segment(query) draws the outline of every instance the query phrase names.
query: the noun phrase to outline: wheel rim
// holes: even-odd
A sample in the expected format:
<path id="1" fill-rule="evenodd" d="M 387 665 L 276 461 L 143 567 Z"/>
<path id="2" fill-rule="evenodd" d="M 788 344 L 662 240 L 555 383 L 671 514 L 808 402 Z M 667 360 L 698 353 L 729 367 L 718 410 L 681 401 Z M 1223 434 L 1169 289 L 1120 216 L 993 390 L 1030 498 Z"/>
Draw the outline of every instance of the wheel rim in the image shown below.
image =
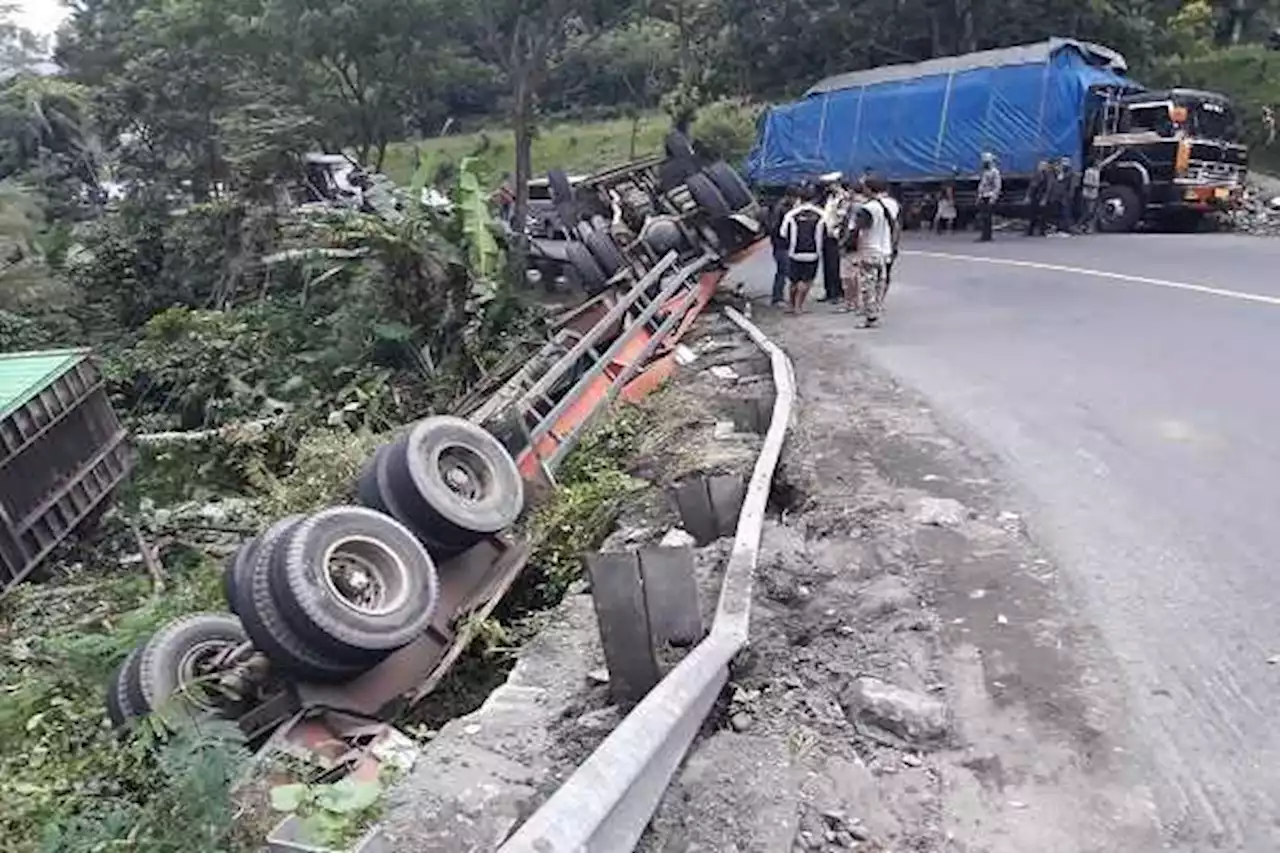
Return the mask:
<path id="1" fill-rule="evenodd" d="M 354 612 L 369 616 L 384 616 L 400 609 L 411 594 L 409 571 L 401 558 L 383 543 L 367 537 L 352 536 L 341 539 L 328 548 L 322 559 L 322 574 L 325 586 L 334 601 Z"/>
<path id="2" fill-rule="evenodd" d="M 1117 221 L 1123 218 L 1126 213 L 1126 206 L 1123 198 L 1115 196 L 1106 199 L 1104 206 L 1104 218 L 1108 221 Z"/>
<path id="3" fill-rule="evenodd" d="M 225 640 L 206 640 L 194 645 L 183 654 L 178 663 L 177 672 L 177 681 L 178 691 L 188 701 L 202 710 L 212 710 L 217 703 L 209 700 L 212 694 L 204 685 L 216 670 L 213 664 L 228 648 L 238 644 L 234 642 Z"/>
<path id="4" fill-rule="evenodd" d="M 494 473 L 492 468 L 482 456 L 469 448 L 459 445 L 452 445 L 442 449 L 435 462 L 439 477 L 451 494 L 460 500 L 469 503 L 476 503 L 483 500 L 493 492 Z"/>

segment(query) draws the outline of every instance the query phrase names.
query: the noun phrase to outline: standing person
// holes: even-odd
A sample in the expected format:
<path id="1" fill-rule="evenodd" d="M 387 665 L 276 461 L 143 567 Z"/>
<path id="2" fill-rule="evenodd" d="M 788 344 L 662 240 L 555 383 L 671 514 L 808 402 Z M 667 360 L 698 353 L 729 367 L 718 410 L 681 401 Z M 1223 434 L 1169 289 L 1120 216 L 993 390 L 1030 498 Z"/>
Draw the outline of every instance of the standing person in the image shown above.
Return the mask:
<path id="1" fill-rule="evenodd" d="M 993 154 L 987 152 L 982 155 L 982 169 L 977 190 L 978 214 L 981 229 L 980 242 L 992 242 L 993 212 L 1002 190 L 1002 179 Z"/>
<path id="2" fill-rule="evenodd" d="M 950 178 L 942 185 L 938 199 L 934 220 L 934 233 L 954 232 L 958 211 L 956 201 L 956 186 L 959 170 L 957 166 Z"/>
<path id="3" fill-rule="evenodd" d="M 1058 233 L 1062 236 L 1070 236 L 1074 229 L 1074 209 L 1077 187 L 1077 177 L 1069 157 L 1064 156 L 1059 161 L 1056 175 L 1057 193 L 1057 219 Z"/>
<path id="4" fill-rule="evenodd" d="M 824 291 L 823 302 L 838 303 L 844 294 L 840 279 L 840 264 L 838 236 L 843 218 L 847 216 L 846 199 L 843 188 L 839 183 L 834 182 L 829 185 L 823 210 L 824 216 L 824 237 L 822 249 L 822 268 Z"/>
<path id="5" fill-rule="evenodd" d="M 782 232 L 783 221 L 794 204 L 795 196 L 792 188 L 788 188 L 770 209 L 767 224 L 772 247 L 772 252 L 775 263 L 775 273 L 772 287 L 771 305 L 775 306 L 783 304 L 787 279 L 788 243 Z"/>
<path id="6" fill-rule="evenodd" d="M 858 283 L 858 265 L 856 229 L 853 219 L 858 209 L 870 199 L 866 194 L 866 184 L 862 178 L 855 185 L 848 188 L 846 204 L 840 228 L 839 240 L 841 253 L 840 270 L 843 291 L 846 301 L 846 310 L 857 310 L 859 300 Z"/>
<path id="7" fill-rule="evenodd" d="M 867 183 L 872 197 L 857 209 L 853 218 L 853 240 L 857 248 L 857 301 L 849 300 L 848 309 L 856 308 L 863 314 L 865 324 L 868 328 L 877 324 L 890 283 L 891 266 L 896 255 L 901 232 L 899 221 L 900 208 L 895 199 L 889 198 L 885 184 L 875 178 Z"/>
<path id="8" fill-rule="evenodd" d="M 1089 233 L 1097 230 L 1097 218 L 1099 205 L 1101 178 L 1099 163 L 1095 160 L 1090 162 L 1083 173 L 1081 189 L 1082 203 L 1082 218 L 1080 224 L 1081 233 Z"/>
<path id="9" fill-rule="evenodd" d="M 1030 182 L 1028 189 L 1027 201 L 1029 206 L 1029 220 L 1026 236 L 1046 236 L 1046 204 L 1050 189 L 1050 183 L 1053 179 L 1049 162 L 1043 159 L 1038 162 L 1036 170 Z"/>
<path id="10" fill-rule="evenodd" d="M 815 190 L 802 191 L 800 203 L 787 212 L 782 221 L 781 232 L 787 247 L 787 277 L 790 283 L 790 309 L 793 314 L 800 312 L 818 272 L 824 241 L 824 211 L 813 202 L 819 196 Z"/>

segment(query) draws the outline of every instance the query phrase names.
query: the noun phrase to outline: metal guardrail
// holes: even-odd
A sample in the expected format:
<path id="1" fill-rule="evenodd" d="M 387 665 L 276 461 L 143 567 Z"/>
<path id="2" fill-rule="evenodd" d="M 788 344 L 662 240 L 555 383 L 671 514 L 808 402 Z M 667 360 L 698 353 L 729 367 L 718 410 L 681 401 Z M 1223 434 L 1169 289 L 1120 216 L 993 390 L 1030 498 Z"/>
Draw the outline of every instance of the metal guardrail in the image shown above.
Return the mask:
<path id="1" fill-rule="evenodd" d="M 794 373 L 789 358 L 747 319 L 731 308 L 725 313 L 770 356 L 775 387 L 775 399 L 770 424 L 747 489 L 712 628 L 708 636 L 655 687 L 547 801 L 501 847 L 498 853 L 620 853 L 633 850 L 698 730 L 728 678 L 729 663 L 747 643 L 753 580 L 768 494 L 790 421 L 795 395 Z"/>

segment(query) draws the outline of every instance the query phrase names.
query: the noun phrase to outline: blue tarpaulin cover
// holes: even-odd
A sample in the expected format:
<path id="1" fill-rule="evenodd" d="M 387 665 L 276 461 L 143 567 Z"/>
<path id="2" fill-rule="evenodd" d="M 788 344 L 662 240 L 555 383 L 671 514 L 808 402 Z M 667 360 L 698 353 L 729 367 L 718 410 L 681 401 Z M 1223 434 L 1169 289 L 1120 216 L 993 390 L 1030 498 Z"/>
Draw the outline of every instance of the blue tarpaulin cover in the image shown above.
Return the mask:
<path id="1" fill-rule="evenodd" d="M 994 152 L 1005 174 L 1031 173 L 1040 158 L 1070 156 L 1078 169 L 1081 165 L 1086 101 L 1091 86 L 1140 87 L 1123 77 L 1124 59 L 1102 47 L 1063 39 L 1054 39 L 1037 44 L 838 75 L 813 86 L 802 100 L 770 109 L 762 121 L 760 136 L 747 161 L 747 175 L 758 184 L 783 185 L 838 171 L 854 177 L 867 168 L 890 181 L 942 179 L 959 169 L 963 175 L 978 171 L 982 152 Z"/>

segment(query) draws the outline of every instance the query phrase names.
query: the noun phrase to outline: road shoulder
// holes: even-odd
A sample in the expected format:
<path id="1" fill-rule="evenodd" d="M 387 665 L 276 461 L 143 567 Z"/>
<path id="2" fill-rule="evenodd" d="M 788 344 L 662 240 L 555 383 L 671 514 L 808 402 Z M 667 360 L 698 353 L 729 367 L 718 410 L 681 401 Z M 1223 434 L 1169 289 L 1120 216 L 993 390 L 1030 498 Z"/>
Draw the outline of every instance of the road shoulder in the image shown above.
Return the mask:
<path id="1" fill-rule="evenodd" d="M 643 850 L 735 849 L 744 851 L 802 850 L 1053 851 L 1158 850 L 1162 846 L 1141 755 L 1134 748 L 1115 668 L 1082 620 L 1051 559 L 1032 541 L 996 465 L 952 436 L 924 403 L 860 359 L 857 328 L 848 316 L 816 313 L 796 319 L 767 314 L 758 322 L 793 358 L 799 385 L 799 413 L 786 449 L 760 556 L 750 652 L 735 672 L 729 701 L 714 733 L 699 744 L 654 821 Z"/>

